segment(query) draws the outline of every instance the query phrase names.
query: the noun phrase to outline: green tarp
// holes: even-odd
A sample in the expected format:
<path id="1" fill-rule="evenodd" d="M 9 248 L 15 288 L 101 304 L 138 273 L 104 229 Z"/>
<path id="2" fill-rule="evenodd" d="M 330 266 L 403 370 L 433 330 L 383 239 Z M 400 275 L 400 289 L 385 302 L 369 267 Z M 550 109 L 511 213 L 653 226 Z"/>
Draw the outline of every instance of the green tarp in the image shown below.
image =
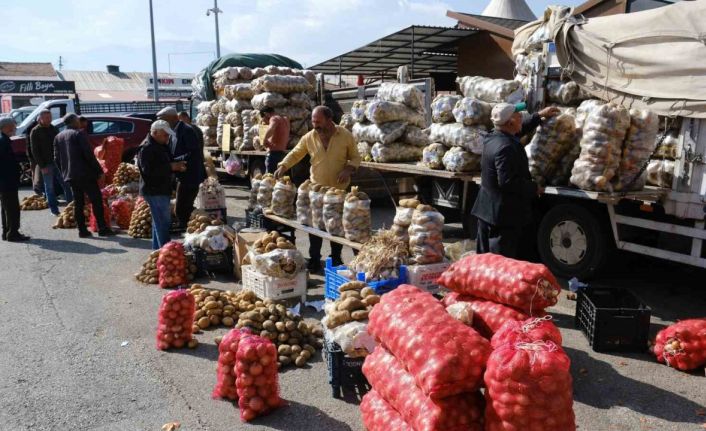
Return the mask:
<path id="1" fill-rule="evenodd" d="M 193 80 L 192 87 L 194 88 L 193 97 L 203 100 L 211 100 L 215 98 L 212 82 L 212 75 L 220 69 L 228 67 L 246 67 L 253 68 L 271 66 L 269 65 L 302 69 L 301 64 L 284 56 L 276 54 L 244 54 L 234 53 L 222 57 L 213 61 L 204 69 L 197 73 Z"/>

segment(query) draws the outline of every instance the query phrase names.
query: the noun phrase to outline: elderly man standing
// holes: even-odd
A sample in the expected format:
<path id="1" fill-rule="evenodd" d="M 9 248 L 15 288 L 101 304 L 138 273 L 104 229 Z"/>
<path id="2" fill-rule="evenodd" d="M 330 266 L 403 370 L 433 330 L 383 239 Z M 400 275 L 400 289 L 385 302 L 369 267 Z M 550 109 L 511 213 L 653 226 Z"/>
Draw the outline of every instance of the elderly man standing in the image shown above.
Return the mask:
<path id="1" fill-rule="evenodd" d="M 152 218 L 152 249 L 157 250 L 170 241 L 169 231 L 171 222 L 171 177 L 173 172 L 183 172 L 186 168 L 186 162 L 173 162 L 168 147 L 170 140 L 174 133 L 168 122 L 161 120 L 157 120 L 152 124 L 145 143 L 141 145 L 138 155 L 138 166 L 141 174 L 140 185 L 140 193 L 149 206 Z"/>
<path id="2" fill-rule="evenodd" d="M 471 213 L 478 218 L 477 253 L 493 253 L 512 258 L 517 258 L 523 229 L 532 222 L 532 200 L 543 191 L 532 180 L 529 170 L 527 155 L 520 141 L 520 137 L 536 128 L 544 118 L 554 117 L 558 112 L 557 107 L 548 107 L 533 115 L 523 122 L 522 112 L 527 108 L 524 103 L 514 105 L 500 102 L 492 109 L 491 119 L 495 127 L 485 138 L 481 163 L 481 187 Z"/>
<path id="3" fill-rule="evenodd" d="M 45 194 L 49 207 L 53 215 L 59 216 L 58 202 L 54 188 L 55 181 L 59 183 L 64 191 L 67 203 L 72 201 L 72 195 L 70 190 L 64 182 L 54 162 L 54 139 L 59 133 L 58 129 L 51 124 L 52 120 L 52 112 L 46 109 L 40 112 L 38 125 L 30 132 L 30 139 L 33 157 L 41 171 L 43 179 Z"/>
<path id="4" fill-rule="evenodd" d="M 268 151 L 265 163 L 266 173 L 273 173 L 277 170 L 278 165 L 284 158 L 290 134 L 290 122 L 288 118 L 283 116 L 275 115 L 275 110 L 271 107 L 265 107 L 259 111 L 263 123 L 259 125 L 259 130 L 260 142 L 266 147 Z"/>
<path id="5" fill-rule="evenodd" d="M 357 169 L 361 161 L 355 140 L 348 130 L 334 123 L 332 110 L 324 106 L 317 106 L 312 113 L 312 122 L 314 129 L 301 138 L 298 144 L 279 164 L 275 174 L 278 178 L 309 154 L 311 159 L 310 179 L 314 183 L 345 190 L 348 186 L 352 175 Z M 309 251 L 310 258 L 309 269 L 312 273 L 319 272 L 321 268 L 321 252 L 322 240 L 319 236 L 309 235 L 310 246 Z M 335 243 L 331 243 L 332 258 L 334 265 L 340 265 L 342 246 Z"/>
<path id="6" fill-rule="evenodd" d="M 204 147 L 204 139 L 203 132 L 200 127 L 192 123 L 190 115 L 185 111 L 181 111 L 178 115 L 178 120 L 192 127 L 197 137 L 201 151 Z"/>
<path id="7" fill-rule="evenodd" d="M 25 236 L 19 232 L 20 224 L 20 206 L 18 192 L 20 181 L 20 166 L 13 152 L 10 138 L 15 134 L 16 128 L 16 123 L 10 116 L 0 118 L 0 196 L 2 231 L 2 240 L 13 242 L 20 242 L 30 240 L 29 236 Z"/>
<path id="8" fill-rule="evenodd" d="M 186 161 L 186 170 L 181 172 L 177 173 L 176 208 L 176 215 L 179 229 L 184 231 L 194 208 L 193 205 L 201 183 L 206 178 L 203 151 L 199 144 L 197 136 L 192 127 L 179 120 L 177 110 L 173 107 L 166 107 L 157 114 L 158 119 L 164 120 L 171 125 L 174 134 L 170 139 L 170 150 L 174 161 Z"/>
<path id="9" fill-rule="evenodd" d="M 75 114 L 68 114 L 63 118 L 67 128 L 56 136 L 54 143 L 54 159 L 62 174 L 64 180 L 70 187 L 75 200 L 74 215 L 79 232 L 79 237 L 84 238 L 93 236 L 86 227 L 84 212 L 86 194 L 91 202 L 93 211 L 99 228 L 98 234 L 103 237 L 116 235 L 105 222 L 102 196 L 97 182 L 103 174 L 102 169 L 96 158 L 85 133 L 79 130 L 80 126 L 79 117 Z"/>

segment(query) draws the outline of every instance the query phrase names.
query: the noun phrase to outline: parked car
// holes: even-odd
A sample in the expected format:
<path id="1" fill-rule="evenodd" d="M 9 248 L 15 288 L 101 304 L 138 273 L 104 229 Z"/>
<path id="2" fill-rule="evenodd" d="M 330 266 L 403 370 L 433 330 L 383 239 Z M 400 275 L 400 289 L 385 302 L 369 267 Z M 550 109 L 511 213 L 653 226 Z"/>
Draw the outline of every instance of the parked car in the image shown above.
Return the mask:
<path id="1" fill-rule="evenodd" d="M 88 137 L 92 148 L 99 146 L 108 136 L 115 136 L 124 139 L 124 145 L 122 158 L 123 162 L 131 162 L 134 158 L 141 143 L 149 132 L 151 122 L 145 119 L 114 115 L 84 115 L 89 120 Z M 32 176 L 26 150 L 27 143 L 24 136 L 14 136 L 12 140 L 13 151 L 20 161 L 22 169 L 21 181 L 25 184 L 30 184 Z M 65 127 L 61 119 L 56 119 L 52 122 L 61 132 Z"/>
<path id="2" fill-rule="evenodd" d="M 22 123 L 36 108 L 36 106 L 27 106 L 19 108 L 12 109 L 7 115 L 14 119 L 17 125 Z"/>

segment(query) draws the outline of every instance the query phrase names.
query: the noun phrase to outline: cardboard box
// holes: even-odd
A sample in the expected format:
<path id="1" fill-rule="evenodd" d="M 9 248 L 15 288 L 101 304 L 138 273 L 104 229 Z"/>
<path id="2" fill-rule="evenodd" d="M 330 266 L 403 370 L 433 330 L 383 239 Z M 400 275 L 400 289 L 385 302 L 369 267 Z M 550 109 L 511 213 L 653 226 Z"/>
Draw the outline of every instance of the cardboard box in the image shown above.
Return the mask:
<path id="1" fill-rule="evenodd" d="M 247 228 L 240 231 L 235 238 L 234 251 L 233 255 L 234 259 L 234 274 L 237 280 L 242 280 L 242 275 L 241 268 L 243 260 L 247 254 L 250 247 L 267 232 L 265 231 L 267 230 L 254 228 Z"/>

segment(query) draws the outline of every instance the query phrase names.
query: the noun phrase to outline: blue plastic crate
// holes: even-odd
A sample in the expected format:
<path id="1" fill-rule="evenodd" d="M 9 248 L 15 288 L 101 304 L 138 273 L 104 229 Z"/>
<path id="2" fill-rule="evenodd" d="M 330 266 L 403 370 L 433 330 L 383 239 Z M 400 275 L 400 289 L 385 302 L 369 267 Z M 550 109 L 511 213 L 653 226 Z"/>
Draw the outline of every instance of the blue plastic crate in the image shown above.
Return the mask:
<path id="1" fill-rule="evenodd" d="M 336 272 L 349 269 L 344 265 L 334 267 L 332 263 L 332 258 L 326 259 L 325 278 L 325 297 L 334 300 L 338 299 L 340 295 L 339 287 L 347 282 L 352 281 Z M 379 281 L 373 281 L 367 282 L 368 286 L 372 288 L 376 294 L 380 295 L 389 292 L 402 284 L 406 283 L 408 277 L 406 265 L 401 265 L 399 272 L 399 277 L 391 279 Z M 361 281 L 365 281 L 365 273 L 357 273 L 357 280 Z"/>

